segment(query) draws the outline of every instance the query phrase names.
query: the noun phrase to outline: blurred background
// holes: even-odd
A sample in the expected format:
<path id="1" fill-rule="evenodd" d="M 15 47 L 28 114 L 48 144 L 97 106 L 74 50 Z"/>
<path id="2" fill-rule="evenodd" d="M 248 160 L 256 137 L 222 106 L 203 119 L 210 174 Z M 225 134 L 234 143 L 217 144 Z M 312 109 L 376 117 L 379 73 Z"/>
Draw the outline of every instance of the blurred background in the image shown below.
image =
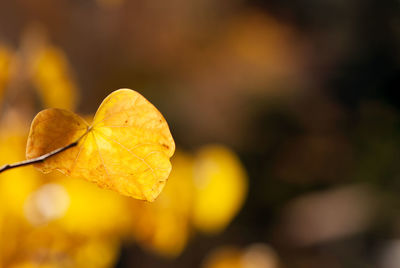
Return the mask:
<path id="1" fill-rule="evenodd" d="M 266 1 L 260 0 L 172 0 L 168 1 L 104 0 L 39 0 L 1 1 L 0 6 L 0 164 L 23 160 L 30 123 L 37 112 L 48 107 L 65 108 L 90 118 L 104 98 L 114 90 L 125 87 L 137 90 L 155 105 L 167 119 L 178 149 L 172 160 L 173 170 L 164 191 L 153 204 L 123 197 L 76 178 L 68 178 L 56 173 L 44 175 L 30 166 L 0 174 L 0 267 L 134 267 L 273 268 L 400 267 L 400 93 L 400 2 L 396 0 L 373 1 L 315 0 Z"/>

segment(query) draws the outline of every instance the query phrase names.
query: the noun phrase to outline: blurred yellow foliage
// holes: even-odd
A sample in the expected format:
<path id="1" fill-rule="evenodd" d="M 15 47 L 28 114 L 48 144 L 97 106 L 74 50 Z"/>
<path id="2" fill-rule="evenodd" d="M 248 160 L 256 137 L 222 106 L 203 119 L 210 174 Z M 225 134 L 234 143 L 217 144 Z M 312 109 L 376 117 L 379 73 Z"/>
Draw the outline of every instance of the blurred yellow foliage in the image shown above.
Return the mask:
<path id="1" fill-rule="evenodd" d="M 0 267 L 76 267 L 81 268 L 112 267 L 116 260 L 123 238 L 132 237 L 142 246 L 164 257 L 176 257 L 182 252 L 195 230 L 211 233 L 221 232 L 238 212 L 244 202 L 247 191 L 247 175 L 235 153 L 224 146 L 204 146 L 195 154 L 179 152 L 172 160 L 173 167 L 172 172 L 170 160 L 176 148 L 165 119 L 156 108 L 137 92 L 127 89 L 116 90 L 104 100 L 91 123 L 66 110 L 74 110 L 77 104 L 78 91 L 70 64 L 64 51 L 48 42 L 46 35 L 38 28 L 31 28 L 24 34 L 19 49 L 11 50 L 0 45 L 0 98 L 5 89 L 11 102 L 1 116 L 0 143 L 0 165 L 23 160 L 25 149 L 28 158 L 36 157 L 79 140 L 78 145 L 38 165 L 43 171 L 58 170 L 78 178 L 67 177 L 60 173 L 41 174 L 31 167 L 11 170 L 0 174 Z M 54 108 L 43 111 L 33 120 L 27 148 L 25 148 L 27 129 L 17 127 L 25 124 L 22 119 L 31 117 L 36 108 L 35 93 L 39 98 L 41 106 Z M 81 179 L 82 178 L 123 194 L 150 201 L 158 200 L 150 203 L 131 199 L 108 190 L 101 189 Z M 98 0 L 99 4 L 109 7 L 119 7 L 124 0 Z M 243 54 L 240 43 L 231 53 Z M 161 192 L 171 171 L 169 182 L 162 193 Z M 251 56 L 242 60 L 252 62 Z"/>
<path id="2" fill-rule="evenodd" d="M 239 211 L 245 199 L 247 192 L 247 175 L 235 153 L 226 147 L 219 145 L 211 145 L 201 148 L 195 156 L 178 151 L 172 160 L 173 167 L 168 184 L 155 202 L 151 204 L 136 201 L 132 203 L 134 218 L 132 230 L 136 239 L 143 245 L 161 255 L 172 257 L 179 255 L 184 248 L 193 229 L 209 233 L 216 233 L 222 231 Z"/>
<path id="3" fill-rule="evenodd" d="M 278 268 L 279 266 L 278 256 L 272 248 L 265 244 L 253 244 L 244 249 L 240 249 L 235 247 L 224 247 L 218 248 L 212 252 L 205 260 L 202 266 L 204 268 Z"/>
<path id="4" fill-rule="evenodd" d="M 242 268 L 241 263 L 241 252 L 239 249 L 232 247 L 225 247 L 216 250 L 210 254 L 205 261 L 203 265 L 204 268 Z"/>
<path id="5" fill-rule="evenodd" d="M 4 91 L 11 96 L 11 100 L 21 105 L 18 100 L 26 105 L 26 99 L 34 99 L 35 92 L 32 92 L 32 88 L 36 89 L 41 103 L 45 107 L 50 107 L 74 110 L 77 104 L 78 96 L 78 90 L 71 67 L 66 55 L 63 50 L 50 44 L 44 31 L 39 27 L 30 27 L 26 31 L 22 36 L 20 48 L 12 50 L 0 44 L 0 97 L 2 97 Z M 30 106 L 35 104 L 32 100 Z"/>
<path id="6" fill-rule="evenodd" d="M 237 156 L 232 151 L 225 147 L 217 145 L 209 145 L 200 149 L 196 156 L 194 167 L 194 174 L 195 190 L 193 210 L 193 223 L 196 228 L 207 233 L 215 233 L 223 230 L 240 209 L 246 197 L 248 185 L 247 176 L 245 170 Z"/>
<path id="7" fill-rule="evenodd" d="M 0 202 L 3 213 L 21 218 L 23 217 L 23 210 L 25 201 L 29 194 L 39 186 L 39 177 L 37 172 L 31 167 L 28 167 L 24 169 L 15 169 L 5 173 L 0 174 Z M 10 126 L 1 125 L 3 129 L 7 129 L 7 132 L 3 131 L 0 132 L 0 166 L 15 161 L 19 161 L 25 150 L 25 135 L 21 132 L 14 130 L 12 130 Z"/>
<path id="8" fill-rule="evenodd" d="M 119 243 L 112 241 L 97 239 L 91 239 L 86 243 L 79 248 L 79 250 L 75 251 L 75 257 L 74 255 L 75 264 L 76 265 L 72 267 L 83 268 L 101 268 L 112 267 L 116 260 L 119 254 Z"/>
<path id="9" fill-rule="evenodd" d="M 118 255 L 119 248 L 119 244 L 112 240 L 108 239 L 101 239 L 86 237 L 80 237 L 73 234 L 64 233 L 56 229 L 47 228 L 41 229 L 37 229 L 25 234 L 27 236 L 20 239 L 16 254 L 8 263 L 7 267 L 52 267 L 56 268 L 60 267 L 83 268 L 101 268 L 112 267 Z"/>
<path id="10" fill-rule="evenodd" d="M 11 170 L 0 175 L 0 202 L 5 205 L 0 206 L 0 264 L 10 267 L 111 267 L 117 257 L 121 239 L 130 235 L 142 246 L 160 255 L 167 257 L 176 257 L 183 251 L 194 229 L 213 233 L 223 230 L 236 214 L 240 208 L 247 192 L 247 176 L 237 156 L 229 148 L 219 145 L 203 146 L 195 155 L 179 152 L 172 158 L 173 168 L 167 185 L 156 201 L 149 203 L 128 198 L 111 191 L 101 189 L 78 178 L 71 178 L 59 173 L 42 174 L 29 167 Z M 4 163 L 21 160 L 25 149 L 25 130 L 21 127 L 11 132 L 11 128 L 6 132 L 0 133 L 0 162 Z M 97 114 L 93 122 L 95 129 L 101 126 L 121 126 L 119 121 L 126 119 L 113 116 L 113 103 L 119 103 L 119 98 L 110 100 L 107 98 Z M 72 122 L 71 128 L 76 129 L 73 124 L 77 122 L 81 124 L 84 134 L 88 126 L 85 121 L 76 115 L 62 111 L 68 120 L 56 120 L 57 126 Z M 150 142 L 142 142 L 147 149 L 140 155 L 152 154 L 151 150 L 165 147 L 161 145 L 152 146 Z M 164 143 L 168 142 L 170 133 L 164 122 L 162 126 Z M 69 132 L 62 129 L 54 134 L 69 138 Z M 130 108 L 123 102 L 122 107 L 117 106 L 117 114 Z M 114 132 L 118 135 L 127 136 L 125 129 Z M 147 101 L 139 100 L 136 105 L 148 105 Z M 154 136 L 144 135 L 151 141 L 159 139 Z M 145 119 L 147 117 L 140 114 L 132 117 Z M 173 151 L 174 146 L 172 142 L 167 153 Z M 130 99 L 124 94 L 120 97 L 125 101 Z M 53 133 L 49 129 L 43 128 L 44 133 Z M 48 140 L 54 142 L 55 138 L 51 136 Z M 96 142 L 88 147 L 97 147 Z M 155 116 L 164 120 L 157 112 Z M 104 146 L 102 139 L 99 145 Z"/>
<path id="11" fill-rule="evenodd" d="M 300 54 L 300 50 L 294 46 L 295 36 L 292 29 L 274 18 L 255 11 L 248 11 L 243 14 L 234 18 L 228 28 L 222 44 L 225 48 L 224 52 L 232 62 L 229 62 L 233 72 L 236 72 L 234 77 L 235 81 L 245 83 L 264 82 L 268 81 L 271 82 L 272 78 L 279 78 L 286 77 L 294 72 L 298 71 L 297 61 Z"/>
<path id="12" fill-rule="evenodd" d="M 58 224 L 64 229 L 70 232 L 84 234 L 92 236 L 107 235 L 121 235 L 129 228 L 131 219 L 127 202 L 127 198 L 109 190 L 104 190 L 100 189 L 94 185 L 78 179 L 65 177 L 60 175 L 60 178 L 56 181 L 65 188 L 69 197 L 69 207 L 64 216 L 58 220 Z M 102 204 L 100 205 L 92 205 L 94 204 Z"/>
<path id="13" fill-rule="evenodd" d="M 91 125 L 82 118 L 71 112 L 59 109 L 48 109 L 41 112 L 36 116 L 32 123 L 27 145 L 27 158 L 31 159 L 45 154 L 79 140 L 78 145 L 51 158 L 35 166 L 46 172 L 57 169 L 65 174 L 86 179 L 97 184 L 101 187 L 114 190 L 121 194 L 144 200 L 154 201 L 162 190 L 171 170 L 171 165 L 169 159 L 175 151 L 175 145 L 166 121 L 158 110 L 140 94 L 130 89 L 120 89 L 110 94 L 100 106 Z"/>
<path id="14" fill-rule="evenodd" d="M 49 107 L 67 109 L 71 110 L 75 108 L 77 99 L 77 89 L 69 69 L 69 63 L 63 51 L 55 47 L 48 45 L 37 51 L 33 57 L 31 68 L 32 80 L 37 89 L 45 107 Z"/>
<path id="15" fill-rule="evenodd" d="M 61 175 L 43 175 L 30 167 L 25 167 L 0 174 L 0 267 L 112 267 L 118 254 L 120 237 L 129 224 L 130 218 L 124 197 L 110 191 L 104 191 L 86 182 Z M 23 129 L 14 130 L 10 127 L 5 131 L 0 132 L 0 164 L 20 159 L 24 156 L 26 140 Z M 67 195 L 68 202 L 62 204 L 63 194 Z"/>
<path id="16" fill-rule="evenodd" d="M 167 185 L 157 200 L 152 204 L 139 201 L 132 201 L 133 224 L 132 231 L 136 239 L 146 247 L 162 255 L 170 257 L 174 257 L 180 254 L 184 248 L 189 237 L 190 225 L 189 219 L 192 207 L 193 191 L 192 175 L 193 169 L 193 160 L 191 156 L 178 151 L 172 159 L 173 168 Z"/>
<path id="17" fill-rule="evenodd" d="M 128 198 L 111 191 L 101 189 L 83 180 L 67 177 L 59 173 L 42 174 L 29 167 L 9 171 L 0 175 L 0 202 L 5 205 L 0 206 L 0 264 L 6 264 L 10 267 L 81 267 L 111 267 L 118 253 L 120 239 L 131 234 L 140 245 L 166 257 L 176 257 L 183 251 L 194 228 L 209 230 L 201 225 L 203 221 L 208 223 L 207 227 L 212 226 L 225 227 L 234 216 L 243 201 L 243 196 L 234 198 L 222 198 L 217 195 L 212 195 L 214 199 L 207 199 L 211 213 L 197 213 L 197 223 L 193 226 L 193 214 L 205 192 L 199 191 L 199 179 L 207 182 L 202 189 L 224 187 L 222 192 L 229 191 L 231 195 L 237 195 L 239 191 L 226 185 L 240 185 L 236 182 L 217 176 L 218 172 L 210 171 L 208 165 L 221 168 L 231 178 L 238 176 L 246 178 L 235 154 L 227 148 L 220 146 L 205 146 L 195 155 L 179 152 L 172 158 L 173 167 L 168 184 L 155 202 L 149 203 Z M 25 142 L 24 131 L 0 133 L 0 159 L 2 163 L 22 158 Z M 210 219 L 222 207 L 230 212 L 224 214 L 214 222 Z M 242 194 L 246 192 L 247 182 L 242 181 Z M 235 205 L 229 204 L 234 200 Z"/>
<path id="18" fill-rule="evenodd" d="M 10 71 L 10 66 L 12 58 L 12 53 L 9 49 L 5 47 L 0 45 L 0 98 L 1 98 L 3 94 L 3 89 L 4 91 L 7 81 L 8 83 Z"/>
<path id="19" fill-rule="evenodd" d="M 221 231 L 233 218 L 242 204 L 247 190 L 247 177 L 236 155 L 226 147 L 213 145 L 203 147 L 195 155 L 179 152 L 172 158 L 173 167 L 168 184 L 155 202 L 149 203 L 128 198 L 111 191 L 101 189 L 83 180 L 67 177 L 59 173 L 40 174 L 30 167 L 8 171 L 0 175 L 0 204 L 7 204 L 0 207 L 0 263 L 7 263 L 13 267 L 89 267 L 109 267 L 115 260 L 118 250 L 120 239 L 130 234 L 143 246 L 162 256 L 176 257 L 183 251 L 194 228 L 204 231 L 212 232 Z M 0 132 L 0 159 L 2 163 L 21 159 L 24 151 L 24 130 Z M 37 264 L 37 255 L 43 255 L 42 261 Z"/>

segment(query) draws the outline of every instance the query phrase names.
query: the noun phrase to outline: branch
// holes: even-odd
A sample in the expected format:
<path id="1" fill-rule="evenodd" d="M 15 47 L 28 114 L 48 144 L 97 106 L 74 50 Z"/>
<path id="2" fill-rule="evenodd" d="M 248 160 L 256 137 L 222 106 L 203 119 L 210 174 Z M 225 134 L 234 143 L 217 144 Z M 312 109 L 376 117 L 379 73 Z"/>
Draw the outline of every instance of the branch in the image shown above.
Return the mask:
<path id="1" fill-rule="evenodd" d="M 1 167 L 0 169 L 0 173 L 1 173 L 7 170 L 19 167 L 30 165 L 37 163 L 40 163 L 51 157 L 60 153 L 70 148 L 77 146 L 78 143 L 80 139 L 78 139 L 78 140 L 74 142 L 63 147 L 57 149 L 51 152 L 35 158 L 23 161 L 11 164 L 7 164 Z"/>

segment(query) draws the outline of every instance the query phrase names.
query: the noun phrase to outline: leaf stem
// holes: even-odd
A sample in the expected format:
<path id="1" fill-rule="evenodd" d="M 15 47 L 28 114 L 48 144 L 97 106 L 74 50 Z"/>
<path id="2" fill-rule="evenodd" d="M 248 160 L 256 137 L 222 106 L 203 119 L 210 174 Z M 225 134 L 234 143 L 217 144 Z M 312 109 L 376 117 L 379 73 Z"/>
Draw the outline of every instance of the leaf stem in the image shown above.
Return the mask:
<path id="1" fill-rule="evenodd" d="M 0 169 L 0 173 L 1 173 L 7 170 L 15 168 L 34 164 L 43 162 L 44 161 L 49 158 L 77 145 L 79 141 L 74 141 L 76 142 L 71 143 L 66 146 L 57 149 L 49 153 L 39 156 L 39 157 L 23 161 L 11 164 L 7 164 L 1 167 Z"/>
<path id="2" fill-rule="evenodd" d="M 78 145 L 79 141 L 92 129 L 88 127 L 88 128 L 85 133 L 74 142 L 71 143 L 63 147 L 54 150 L 46 154 L 42 155 L 38 157 L 11 164 L 7 164 L 5 165 L 0 168 L 0 173 L 1 173 L 7 170 L 20 167 L 34 164 L 43 162 L 47 159 L 51 157 L 69 149 Z"/>

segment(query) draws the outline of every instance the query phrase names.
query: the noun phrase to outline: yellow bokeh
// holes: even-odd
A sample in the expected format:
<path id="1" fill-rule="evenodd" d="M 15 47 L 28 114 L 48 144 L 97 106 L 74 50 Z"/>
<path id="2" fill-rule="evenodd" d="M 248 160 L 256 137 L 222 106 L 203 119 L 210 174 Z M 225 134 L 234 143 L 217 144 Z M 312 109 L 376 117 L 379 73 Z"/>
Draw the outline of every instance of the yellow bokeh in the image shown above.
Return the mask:
<path id="1" fill-rule="evenodd" d="M 121 239 L 130 235 L 141 245 L 159 255 L 171 258 L 176 257 L 182 253 L 195 229 L 211 233 L 223 230 L 238 212 L 247 193 L 247 178 L 238 158 L 232 150 L 220 145 L 203 146 L 195 155 L 179 152 L 171 159 L 173 168 L 165 188 L 156 201 L 152 203 L 130 199 L 112 191 L 98 188 L 94 185 L 79 178 L 72 178 L 59 173 L 42 174 L 31 167 L 26 167 L 8 171 L 0 175 L 0 200 L 4 206 L 0 206 L 0 241 L 13 241 L 6 244 L 0 242 L 0 264 L 6 263 L 11 267 L 34 267 L 38 264 L 32 255 L 45 253 L 47 257 L 39 264 L 44 267 L 101 267 L 110 267 L 117 256 Z M 2 164 L 22 160 L 26 142 L 25 129 L 7 130 L 0 137 L 0 158 Z M 59 124 L 79 122 L 86 125 L 86 121 L 66 111 L 67 118 L 72 120 L 56 121 Z M 59 135 L 68 136 L 68 132 L 55 132 Z M 61 253 L 62 259 L 54 261 Z M 107 112 L 102 118 L 109 118 Z M 108 127 L 111 122 L 104 120 Z M 52 136 L 49 141 L 55 141 Z"/>
<path id="2" fill-rule="evenodd" d="M 279 268 L 279 259 L 276 253 L 273 248 L 268 245 L 260 243 L 250 244 L 247 248 L 241 249 L 236 247 L 228 246 L 221 247 L 214 250 L 207 256 L 202 265 L 202 268 Z"/>
<path id="3" fill-rule="evenodd" d="M 194 167 L 194 178 L 195 190 L 193 210 L 193 223 L 196 228 L 207 233 L 215 233 L 223 230 L 236 214 L 242 206 L 247 194 L 248 180 L 245 170 L 235 153 L 226 147 L 218 145 L 209 145 L 200 149 L 196 156 Z"/>
<path id="4" fill-rule="evenodd" d="M 102 268 L 113 267 L 118 256 L 119 247 L 119 243 L 114 240 L 93 238 L 87 237 L 82 237 L 62 232 L 60 230 L 47 228 L 33 230 L 29 233 L 25 233 L 26 236 L 18 240 L 19 245 L 13 257 L 9 261 L 5 262 L 7 267 L 51 267 L 60 268 L 64 267 L 83 268 Z"/>
<path id="5" fill-rule="evenodd" d="M 23 167 L 25 168 L 16 169 L 0 174 L 0 202 L 3 212 L 21 218 L 23 217 L 23 210 L 25 202 L 31 192 L 39 186 L 40 180 L 39 175 L 35 169 L 31 167 Z M 9 131 L 0 133 L 0 166 L 12 162 L 20 161 L 25 152 L 25 142 L 26 138 L 21 131 L 13 130 L 9 127 L 2 125 Z"/>
<path id="6" fill-rule="evenodd" d="M 119 251 L 120 247 L 118 242 L 112 240 L 92 239 L 86 243 L 82 245 L 79 249 L 75 251 L 74 257 L 75 265 L 74 267 L 81 268 L 102 268 L 113 267 L 119 255 Z"/>
<path id="7" fill-rule="evenodd" d="M 3 95 L 3 92 L 9 79 L 10 73 L 10 66 L 12 59 L 12 53 L 9 49 L 5 47 L 0 45 L 0 100 Z"/>
<path id="8" fill-rule="evenodd" d="M 63 51 L 57 48 L 50 46 L 46 46 L 41 49 L 34 52 L 31 68 L 31 72 L 33 84 L 35 85 L 41 98 L 44 107 L 61 108 L 63 109 L 74 110 L 77 103 L 77 88 L 70 70 L 68 61 Z"/>
<path id="9" fill-rule="evenodd" d="M 189 219 L 192 206 L 193 192 L 192 178 L 193 160 L 191 156 L 178 151 L 172 159 L 173 168 L 167 185 L 156 201 L 152 203 L 148 203 L 140 201 L 132 201 L 133 224 L 132 231 L 137 241 L 147 248 L 161 255 L 169 257 L 174 257 L 180 254 L 186 245 L 190 231 L 190 224 Z"/>
<path id="10" fill-rule="evenodd" d="M 51 44 L 47 39 L 47 35 L 41 26 L 37 25 L 28 27 L 22 36 L 19 49 L 12 50 L 0 44 L 0 99 L 5 90 L 10 101 L 18 104 L 18 107 L 6 107 L 10 109 L 18 108 L 19 112 L 24 112 L 25 109 L 36 106 L 35 100 L 36 94 L 40 101 L 41 107 L 46 107 L 61 108 L 71 110 L 75 110 L 79 99 L 79 92 L 70 63 L 65 53 L 62 49 Z"/>
<path id="11" fill-rule="evenodd" d="M 60 175 L 60 178 L 56 181 L 65 188 L 69 196 L 69 206 L 64 216 L 60 218 L 57 222 L 62 228 L 70 232 L 84 234 L 93 236 L 106 235 L 112 236 L 121 235 L 126 232 L 129 226 L 131 218 L 129 214 L 127 200 L 128 198 L 111 191 L 101 189 L 90 183 L 74 178 L 70 178 Z"/>
<path id="12" fill-rule="evenodd" d="M 223 247 L 225 248 L 220 248 L 211 253 L 205 260 L 202 266 L 204 268 L 243 268 L 241 264 L 241 254 L 242 254 L 240 250 L 234 247 Z"/>
<path id="13" fill-rule="evenodd" d="M 120 240 L 124 233 L 130 225 L 130 216 L 126 200 L 128 199 L 110 191 L 102 190 L 84 181 L 66 177 L 62 175 L 44 175 L 31 167 L 24 167 L 5 172 L 0 175 L 0 267 L 76 267 L 80 268 L 95 267 L 112 267 L 118 256 Z M 7 132 L 0 132 L 0 165 L 23 159 L 26 141 L 25 131 L 7 126 Z M 68 199 L 67 207 L 61 208 L 59 200 L 60 192 L 51 192 L 58 189 L 64 189 Z"/>
<path id="14" fill-rule="evenodd" d="M 133 224 L 132 229 L 135 239 L 143 246 L 162 256 L 175 257 L 181 253 L 186 245 L 189 237 L 195 229 L 212 234 L 221 231 L 230 223 L 241 207 L 247 194 L 247 175 L 235 153 L 224 146 L 210 145 L 201 148 L 196 155 L 189 154 L 178 151 L 172 159 L 173 168 L 167 186 L 154 203 L 148 203 L 137 201 L 132 201 Z"/>
<path id="15" fill-rule="evenodd" d="M 31 261 L 24 261 L 19 263 L 13 264 L 9 267 L 12 268 L 39 268 L 37 267 L 44 268 L 55 268 L 60 267 L 55 263 L 53 263 L 43 262 L 39 264 L 36 263 Z"/>

